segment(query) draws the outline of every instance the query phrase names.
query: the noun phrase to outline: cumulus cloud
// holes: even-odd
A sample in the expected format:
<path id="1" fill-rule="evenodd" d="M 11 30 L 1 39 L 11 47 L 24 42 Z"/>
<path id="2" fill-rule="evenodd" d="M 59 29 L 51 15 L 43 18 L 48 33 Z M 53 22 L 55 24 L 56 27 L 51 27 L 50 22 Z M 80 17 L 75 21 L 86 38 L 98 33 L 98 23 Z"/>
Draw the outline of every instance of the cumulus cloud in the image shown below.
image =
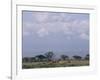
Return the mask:
<path id="1" fill-rule="evenodd" d="M 87 14 L 74 14 L 74 13 L 72 14 L 68 13 L 70 14 L 64 13 L 57 13 L 41 12 L 33 12 L 33 19 L 32 21 L 34 22 L 23 22 L 24 26 L 23 27 L 23 33 L 27 35 L 29 35 L 29 33 L 32 35 L 34 33 L 38 35 L 38 37 L 42 37 L 49 36 L 49 34 L 58 34 L 58 33 L 66 35 L 67 38 L 70 39 L 71 39 L 72 36 L 76 36 L 82 39 L 88 40 L 89 38 L 89 22 Z M 84 16 L 85 15 L 87 16 Z"/>
<path id="2" fill-rule="evenodd" d="M 33 12 L 33 16 L 32 16 L 35 20 L 37 22 L 46 22 L 46 21 L 48 18 L 49 17 L 49 13 L 47 11 L 46 13 L 44 12 L 40 13 L 42 12 Z"/>
<path id="3" fill-rule="evenodd" d="M 80 37 L 82 39 L 88 40 L 89 38 L 89 36 L 87 34 L 84 33 L 80 34 L 79 38 Z"/>
<path id="4" fill-rule="evenodd" d="M 42 29 L 38 30 L 37 35 L 38 33 L 39 37 L 43 37 L 48 35 L 48 31 L 44 28 L 40 28 Z"/>
<path id="5" fill-rule="evenodd" d="M 24 31 L 23 34 L 23 36 L 29 36 L 30 34 L 28 31 Z"/>

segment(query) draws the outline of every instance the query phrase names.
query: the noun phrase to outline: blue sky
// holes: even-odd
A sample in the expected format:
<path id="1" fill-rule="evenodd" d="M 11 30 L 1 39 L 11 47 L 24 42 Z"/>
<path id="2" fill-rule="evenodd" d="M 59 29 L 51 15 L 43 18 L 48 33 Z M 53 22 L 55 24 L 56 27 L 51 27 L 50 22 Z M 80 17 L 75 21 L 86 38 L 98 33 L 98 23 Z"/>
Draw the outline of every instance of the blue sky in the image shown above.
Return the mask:
<path id="1" fill-rule="evenodd" d="M 78 13 L 56 12 L 50 12 L 28 11 L 23 11 L 22 15 L 23 17 L 23 34 L 22 32 L 23 40 L 23 48 L 22 46 L 23 53 L 23 57 L 27 57 L 34 56 L 40 54 L 44 54 L 45 52 L 52 51 L 58 56 L 62 54 L 65 54 L 70 56 L 75 55 L 85 56 L 85 55 L 89 53 L 89 14 L 85 13 Z"/>

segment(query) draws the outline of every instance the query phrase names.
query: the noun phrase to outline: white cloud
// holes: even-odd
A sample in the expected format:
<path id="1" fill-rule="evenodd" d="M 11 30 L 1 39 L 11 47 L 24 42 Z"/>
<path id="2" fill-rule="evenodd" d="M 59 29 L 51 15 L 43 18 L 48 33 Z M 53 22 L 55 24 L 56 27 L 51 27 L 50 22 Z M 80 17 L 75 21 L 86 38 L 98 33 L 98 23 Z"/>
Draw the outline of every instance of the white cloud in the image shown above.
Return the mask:
<path id="1" fill-rule="evenodd" d="M 29 36 L 30 34 L 28 31 L 24 31 L 23 34 L 23 36 Z"/>
<path id="2" fill-rule="evenodd" d="M 48 13 L 43 13 L 39 12 L 35 13 L 37 12 L 33 13 L 33 17 L 32 15 L 33 19 L 34 19 L 38 22 L 44 22 L 48 19 L 49 15 Z"/>
<path id="3" fill-rule="evenodd" d="M 41 28 L 37 33 L 39 37 L 43 37 L 48 35 L 48 32 L 45 28 Z"/>
<path id="4" fill-rule="evenodd" d="M 88 28 L 89 28 L 87 24 L 88 23 L 86 23 L 83 21 L 77 22 L 79 21 L 74 21 L 72 22 L 59 22 L 45 23 L 36 24 L 38 23 L 28 23 L 26 24 L 26 28 L 24 28 L 25 32 L 25 34 L 29 35 L 27 34 L 31 33 L 35 33 L 38 34 L 39 37 L 43 37 L 46 36 L 51 33 L 56 33 L 61 32 L 59 33 L 64 34 L 67 36 L 65 37 L 71 36 L 72 38 L 71 34 L 72 35 L 78 34 L 76 35 L 78 36 L 82 35 L 81 36 L 80 38 L 85 39 L 83 38 L 87 36 L 84 34 L 88 32 Z"/>
<path id="5" fill-rule="evenodd" d="M 82 39 L 89 40 L 89 36 L 87 34 L 83 33 L 82 34 L 81 33 L 79 37 Z"/>
<path id="6" fill-rule="evenodd" d="M 24 23 L 25 27 L 29 28 L 27 27 L 32 27 L 34 25 L 30 23 L 32 22 L 26 22 Z"/>
<path id="7" fill-rule="evenodd" d="M 73 16 L 65 16 L 65 14 L 59 14 L 61 15 L 56 14 L 54 15 L 53 13 L 51 17 L 50 14 L 51 13 L 34 13 L 34 15 L 32 16 L 35 21 L 31 22 L 24 22 L 24 28 L 23 28 L 25 32 L 23 33 L 26 35 L 31 35 L 35 33 L 36 35 L 37 33 L 39 37 L 43 37 L 47 36 L 52 33 L 57 33 L 55 34 L 60 33 L 66 35 L 67 38 L 70 39 L 72 39 L 70 38 L 74 36 L 74 35 L 81 38 L 81 39 L 85 39 L 88 40 L 89 34 L 89 21 L 85 19 L 81 20 L 83 19 L 77 19 L 77 18 L 73 20 L 70 20 L 74 17 Z M 64 20 L 66 21 L 63 20 L 65 17 L 68 18 Z M 56 21 L 53 21 L 54 20 Z"/>

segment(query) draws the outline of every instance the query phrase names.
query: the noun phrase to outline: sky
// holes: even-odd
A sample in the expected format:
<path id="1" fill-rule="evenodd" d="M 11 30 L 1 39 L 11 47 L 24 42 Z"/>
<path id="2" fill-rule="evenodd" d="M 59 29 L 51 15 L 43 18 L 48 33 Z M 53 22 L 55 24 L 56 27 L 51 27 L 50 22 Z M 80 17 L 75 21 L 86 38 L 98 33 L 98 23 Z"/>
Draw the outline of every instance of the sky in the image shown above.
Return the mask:
<path id="1" fill-rule="evenodd" d="M 57 56 L 64 54 L 68 55 L 69 56 L 77 55 L 84 56 L 89 53 L 89 14 L 87 13 L 77 13 L 59 12 L 55 12 L 31 11 L 23 11 L 22 14 L 22 22 L 23 26 L 22 37 L 23 37 L 22 44 L 22 51 L 23 57 L 31 57 L 36 55 L 43 54 L 49 51 L 53 51 Z"/>

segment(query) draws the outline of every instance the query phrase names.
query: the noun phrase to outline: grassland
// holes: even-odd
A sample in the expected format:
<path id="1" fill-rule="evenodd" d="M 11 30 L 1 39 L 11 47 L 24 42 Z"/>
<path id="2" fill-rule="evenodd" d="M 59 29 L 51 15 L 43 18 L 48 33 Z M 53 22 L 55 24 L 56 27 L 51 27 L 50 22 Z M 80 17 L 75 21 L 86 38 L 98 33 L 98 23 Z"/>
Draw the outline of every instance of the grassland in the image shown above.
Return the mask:
<path id="1" fill-rule="evenodd" d="M 47 68 L 60 67 L 71 67 L 84 66 L 89 66 L 89 60 L 69 60 L 71 61 L 67 60 L 69 61 L 66 60 L 66 61 L 52 62 L 53 61 L 45 62 L 47 61 L 41 62 L 23 62 L 22 65 L 23 70 L 24 69 L 37 68 Z"/>

